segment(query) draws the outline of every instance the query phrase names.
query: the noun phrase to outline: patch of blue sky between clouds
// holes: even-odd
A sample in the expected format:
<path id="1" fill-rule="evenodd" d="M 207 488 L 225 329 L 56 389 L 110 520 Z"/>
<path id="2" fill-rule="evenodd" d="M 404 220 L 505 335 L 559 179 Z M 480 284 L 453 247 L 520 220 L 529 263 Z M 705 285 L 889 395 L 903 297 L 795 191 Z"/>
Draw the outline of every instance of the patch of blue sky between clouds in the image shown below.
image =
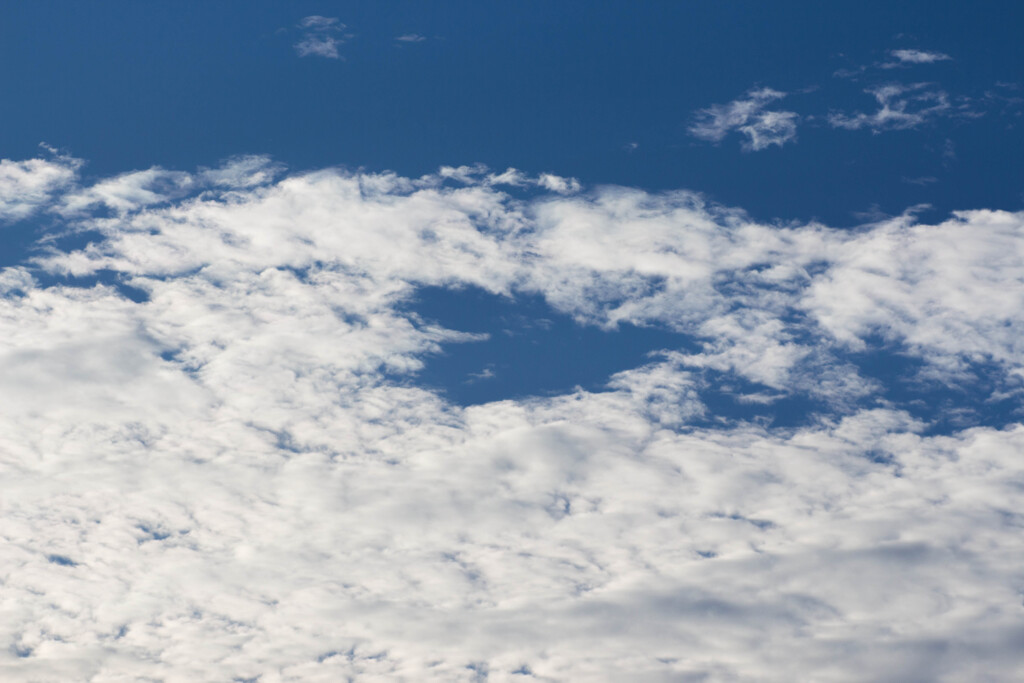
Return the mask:
<path id="1" fill-rule="evenodd" d="M 580 388 L 589 391 L 604 391 L 612 375 L 651 362 L 659 351 L 698 348 L 693 338 L 658 326 L 639 327 L 625 323 L 612 330 L 578 323 L 565 313 L 551 308 L 541 296 L 524 294 L 504 297 L 473 288 L 455 290 L 433 287 L 417 291 L 409 309 L 425 321 L 484 336 L 458 344 L 447 345 L 438 354 L 425 358 L 425 368 L 416 375 L 416 382 L 422 386 L 435 387 L 449 400 L 462 405 L 471 405 L 493 401 L 565 394 Z"/>

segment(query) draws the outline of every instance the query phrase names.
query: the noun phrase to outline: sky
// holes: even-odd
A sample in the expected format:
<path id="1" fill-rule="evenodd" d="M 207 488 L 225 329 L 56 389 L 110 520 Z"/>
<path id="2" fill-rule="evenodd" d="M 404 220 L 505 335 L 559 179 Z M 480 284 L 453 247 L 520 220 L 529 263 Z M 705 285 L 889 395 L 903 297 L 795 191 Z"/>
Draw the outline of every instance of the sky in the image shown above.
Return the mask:
<path id="1" fill-rule="evenodd" d="M 1019 3 L 603 2 L 38 2 L 0 6 L 0 610 L 0 678 L 6 681 L 1006 681 L 1024 678 L 1024 517 L 1024 171 L 1024 8 Z"/>

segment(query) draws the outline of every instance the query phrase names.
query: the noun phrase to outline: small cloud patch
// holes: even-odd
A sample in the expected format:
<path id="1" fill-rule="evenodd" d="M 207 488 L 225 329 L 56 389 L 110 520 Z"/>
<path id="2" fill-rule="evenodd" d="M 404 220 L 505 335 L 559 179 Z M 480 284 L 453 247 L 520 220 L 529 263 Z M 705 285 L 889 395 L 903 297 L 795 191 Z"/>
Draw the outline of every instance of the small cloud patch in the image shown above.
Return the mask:
<path id="1" fill-rule="evenodd" d="M 293 46 L 300 57 L 315 56 L 333 59 L 340 59 L 338 47 L 346 41 L 352 35 L 344 33 L 347 26 L 334 17 L 326 17 L 318 15 L 312 15 L 306 17 L 299 22 L 298 26 L 305 31 L 301 39 Z"/>
<path id="2" fill-rule="evenodd" d="M 890 51 L 890 55 L 898 61 L 895 63 L 891 63 L 883 65 L 884 68 L 900 65 L 917 64 L 928 64 L 943 61 L 949 61 L 953 58 L 946 54 L 938 52 L 931 52 L 914 49 L 898 49 Z"/>
<path id="3" fill-rule="evenodd" d="M 717 104 L 699 111 L 693 124 L 688 129 L 692 136 L 711 142 L 719 142 L 735 130 L 748 138 L 741 146 L 747 151 L 759 151 L 774 145 L 781 147 L 786 143 L 796 139 L 797 126 L 800 118 L 797 113 L 790 111 L 766 110 L 767 104 L 786 97 L 786 93 L 769 88 L 748 91 L 747 96 L 725 104 Z"/>

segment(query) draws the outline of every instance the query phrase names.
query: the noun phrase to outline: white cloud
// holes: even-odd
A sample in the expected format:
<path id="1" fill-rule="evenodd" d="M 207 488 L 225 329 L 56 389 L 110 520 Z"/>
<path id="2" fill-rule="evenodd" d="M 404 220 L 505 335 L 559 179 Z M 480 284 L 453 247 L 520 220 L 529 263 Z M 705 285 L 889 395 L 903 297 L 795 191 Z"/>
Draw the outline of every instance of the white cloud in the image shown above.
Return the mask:
<path id="1" fill-rule="evenodd" d="M 581 188 L 580 182 L 573 178 L 567 178 L 553 174 L 547 173 L 540 175 L 537 181 L 538 185 L 543 188 L 561 194 L 572 194 L 578 192 Z"/>
<path id="2" fill-rule="evenodd" d="M 13 680 L 336 680 L 346 677 L 423 680 L 610 679 L 832 680 L 1011 679 L 1020 668 L 1019 464 L 1024 428 L 971 428 L 945 436 L 924 436 L 925 425 L 896 408 L 842 407 L 801 428 L 775 429 L 718 417 L 702 398 L 710 369 L 754 380 L 773 389 L 745 395 L 751 403 L 795 393 L 848 397 L 878 390 L 841 361 L 841 353 L 881 335 L 955 379 L 974 357 L 993 362 L 1010 381 L 1024 369 L 1024 214 L 974 210 L 929 227 L 906 216 L 846 232 L 816 225 L 769 226 L 685 192 L 654 194 L 622 188 L 575 189 L 510 169 L 497 175 L 471 165 L 416 179 L 328 170 L 281 177 L 266 158 L 243 158 L 171 183 L 184 197 L 152 189 L 161 169 L 104 179 L 47 201 L 79 207 L 69 223 L 102 232 L 100 243 L 0 272 L 0 467 L 6 487 L 0 510 L 5 617 L 0 623 L 0 677 Z M 538 294 L 585 325 L 652 324 L 688 332 L 703 344 L 699 353 L 670 350 L 611 378 L 607 390 L 458 407 L 413 384 L 411 375 L 442 346 L 479 338 L 427 324 L 406 310 L 417 288 L 426 285 Z M 82 275 L 108 270 L 149 297 L 130 301 L 111 286 L 43 286 L 27 266 Z M 115 211 L 94 216 L 100 201 Z"/>
<path id="3" fill-rule="evenodd" d="M 81 164 L 78 160 L 64 156 L 57 156 L 51 160 L 37 159 L 18 161 L 0 159 L 0 222 L 12 221 L 26 218 L 50 202 L 55 194 L 73 184 L 77 177 L 77 171 Z"/>
<path id="4" fill-rule="evenodd" d="M 751 122 L 738 128 L 740 132 L 748 136 L 747 148 L 753 151 L 758 151 L 773 145 L 781 146 L 786 143 L 795 139 L 797 124 L 799 117 L 795 112 L 777 111 L 763 112 L 752 118 Z"/>
<path id="5" fill-rule="evenodd" d="M 118 212 L 132 211 L 148 205 L 162 203 L 182 196 L 193 186 L 193 179 L 188 173 L 171 171 L 156 167 L 145 170 L 131 172 L 100 181 L 87 188 L 77 190 L 66 195 L 57 210 L 63 215 L 71 215 L 89 210 L 101 205 Z"/>
<path id="6" fill-rule="evenodd" d="M 832 113 L 828 120 L 833 127 L 851 130 L 866 128 L 876 133 L 888 130 L 900 130 L 918 127 L 939 116 L 952 112 L 952 107 L 947 93 L 926 83 L 906 84 L 890 84 L 867 90 L 877 101 L 879 108 L 875 113 L 867 114 L 858 112 L 854 114 Z"/>
<path id="7" fill-rule="evenodd" d="M 413 33 L 408 34 L 404 34 L 396 37 L 395 40 L 400 42 L 407 43 L 416 43 L 425 41 L 427 37 Z"/>
<path id="8" fill-rule="evenodd" d="M 688 128 L 691 134 L 703 140 L 718 142 L 735 130 L 749 138 L 743 144 L 744 150 L 759 151 L 773 145 L 781 146 L 796 139 L 796 130 L 799 117 L 794 111 L 764 111 L 769 103 L 786 97 L 786 93 L 767 88 L 750 91 L 745 99 L 739 99 L 724 105 L 714 105 L 698 112 L 695 123 Z"/>
<path id="9" fill-rule="evenodd" d="M 928 64 L 943 61 L 947 61 L 952 59 L 949 55 L 937 52 L 931 52 L 914 49 L 899 49 L 890 51 L 890 55 L 896 59 L 902 64 Z M 883 68 L 889 68 L 895 65 L 890 63 L 888 64 L 882 64 Z"/>
<path id="10" fill-rule="evenodd" d="M 343 32 L 347 27 L 336 18 L 316 15 L 306 17 L 300 21 L 299 27 L 306 31 L 294 46 L 299 57 L 316 56 L 333 59 L 339 59 L 340 55 L 337 48 L 352 36 Z"/>
<path id="11" fill-rule="evenodd" d="M 243 188 L 268 183 L 284 171 L 285 167 L 281 164 L 275 162 L 265 155 L 246 155 L 230 159 L 215 169 L 204 169 L 199 173 L 201 181 L 216 186 L 234 188 Z"/>
<path id="12" fill-rule="evenodd" d="M 1019 340 L 1024 324 L 1017 311 L 1024 303 L 1024 291 L 1016 284 L 1024 280 L 1024 240 L 1024 215 L 1004 212 L 974 211 L 956 213 L 954 218 L 934 226 L 915 225 L 906 217 L 887 221 L 850 241 L 835 257 L 834 265 L 810 286 L 804 304 L 836 339 L 860 347 L 871 332 L 892 337 L 919 349 L 924 358 L 954 364 L 959 359 L 990 359 L 1016 367 L 1021 361 L 1024 349 Z"/>

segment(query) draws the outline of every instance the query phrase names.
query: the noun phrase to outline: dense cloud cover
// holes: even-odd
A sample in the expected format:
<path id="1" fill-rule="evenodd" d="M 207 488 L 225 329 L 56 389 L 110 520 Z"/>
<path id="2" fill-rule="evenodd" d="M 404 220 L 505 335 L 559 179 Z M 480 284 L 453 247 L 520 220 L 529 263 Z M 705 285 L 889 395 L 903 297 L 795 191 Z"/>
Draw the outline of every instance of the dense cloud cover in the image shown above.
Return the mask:
<path id="1" fill-rule="evenodd" d="M 258 156 L 191 173 L 152 169 L 84 183 L 74 158 L 0 162 L 0 220 L 45 216 L 73 237 L 48 234 L 33 257 L 0 272 L 0 451 L 2 475 L 0 678 L 44 681 L 203 680 L 315 681 L 358 680 L 1007 680 L 1023 675 L 1021 488 L 1024 433 L 1016 411 L 1000 425 L 984 419 L 988 403 L 1019 406 L 1024 372 L 1024 215 L 982 210 L 961 212 L 936 225 L 918 225 L 912 213 L 846 231 L 815 224 L 764 224 L 688 192 L 653 194 L 621 187 L 582 188 L 571 179 L 461 166 L 420 178 L 330 169 L 295 175 Z M 613 334 L 623 322 L 672 329 L 695 338 L 699 350 L 664 349 L 647 364 L 609 377 L 606 389 L 461 407 L 415 383 L 431 354 L 480 337 L 423 320 L 407 304 L 426 286 L 541 296 L 555 309 Z M 940 431 L 855 359 L 881 350 L 911 363 L 910 383 L 964 392 L 952 428 Z M 794 427 L 718 414 L 704 399 L 712 389 L 758 405 L 804 396 L 817 407 Z"/>

